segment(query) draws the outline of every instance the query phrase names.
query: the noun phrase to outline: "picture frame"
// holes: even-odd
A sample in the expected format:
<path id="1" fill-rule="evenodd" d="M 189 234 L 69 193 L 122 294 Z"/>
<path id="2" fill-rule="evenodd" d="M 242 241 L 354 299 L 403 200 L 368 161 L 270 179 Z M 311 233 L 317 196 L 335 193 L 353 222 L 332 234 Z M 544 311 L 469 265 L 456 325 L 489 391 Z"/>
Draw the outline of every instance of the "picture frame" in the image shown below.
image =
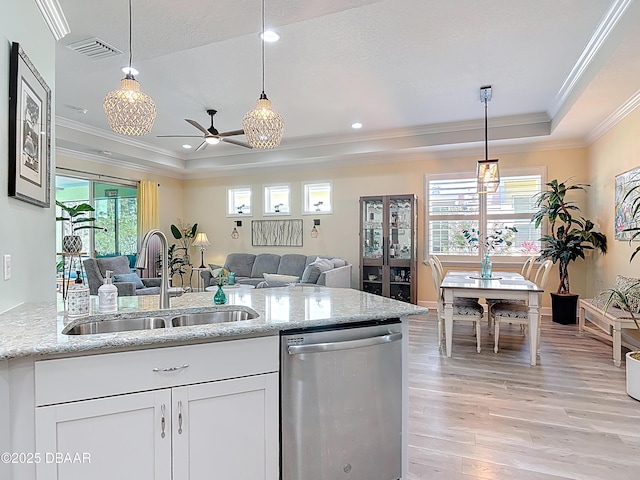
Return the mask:
<path id="1" fill-rule="evenodd" d="M 633 187 L 640 184 L 640 166 L 615 176 L 615 220 L 614 227 L 616 240 L 631 240 L 632 232 L 624 231 L 629 228 L 633 228 L 639 226 L 634 223 L 632 213 L 632 206 L 636 200 L 640 195 L 640 189 L 636 188 L 628 197 L 627 194 Z"/>
<path id="2" fill-rule="evenodd" d="M 51 91 L 41 75 L 18 43 L 13 41 L 11 50 L 10 63 L 9 96 L 8 196 L 45 208 L 50 208 L 51 144 Z"/>
<path id="3" fill-rule="evenodd" d="M 252 246 L 284 246 L 303 247 L 303 219 L 295 219 L 293 220 L 252 220 L 251 230 L 252 232 Z"/>

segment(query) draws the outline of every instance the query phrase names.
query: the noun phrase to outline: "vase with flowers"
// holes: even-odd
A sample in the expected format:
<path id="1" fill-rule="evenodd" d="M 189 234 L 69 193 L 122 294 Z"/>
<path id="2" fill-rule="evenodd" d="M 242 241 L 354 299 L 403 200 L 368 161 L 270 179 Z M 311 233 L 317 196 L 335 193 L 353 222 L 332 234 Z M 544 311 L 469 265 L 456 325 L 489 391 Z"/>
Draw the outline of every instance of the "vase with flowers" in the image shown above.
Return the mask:
<path id="1" fill-rule="evenodd" d="M 482 242 L 480 241 L 481 235 L 481 230 L 474 228 L 463 230 L 463 235 L 468 245 L 475 251 L 482 249 L 483 256 L 481 262 L 481 274 L 482 278 L 492 278 L 492 261 L 490 257 L 491 253 L 507 253 L 515 238 L 515 234 L 519 230 L 514 226 L 510 226 L 494 224 L 491 232 L 485 236 Z"/>

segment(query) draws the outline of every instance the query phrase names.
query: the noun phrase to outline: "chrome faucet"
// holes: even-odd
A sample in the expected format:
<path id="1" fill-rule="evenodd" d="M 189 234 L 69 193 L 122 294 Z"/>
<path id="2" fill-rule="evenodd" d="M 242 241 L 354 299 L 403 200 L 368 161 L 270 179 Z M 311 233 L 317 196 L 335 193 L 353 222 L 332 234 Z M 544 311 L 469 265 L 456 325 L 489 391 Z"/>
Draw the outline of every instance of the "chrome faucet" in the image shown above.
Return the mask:
<path id="1" fill-rule="evenodd" d="M 170 297 L 181 296 L 185 291 L 180 287 L 169 287 L 168 260 L 168 243 L 166 235 L 158 229 L 152 229 L 146 233 L 142 240 L 140 250 L 138 253 L 135 267 L 143 269 L 147 267 L 147 259 L 148 245 L 151 238 L 155 235 L 159 237 L 161 244 L 161 282 L 159 304 L 160 309 L 170 309 Z"/>

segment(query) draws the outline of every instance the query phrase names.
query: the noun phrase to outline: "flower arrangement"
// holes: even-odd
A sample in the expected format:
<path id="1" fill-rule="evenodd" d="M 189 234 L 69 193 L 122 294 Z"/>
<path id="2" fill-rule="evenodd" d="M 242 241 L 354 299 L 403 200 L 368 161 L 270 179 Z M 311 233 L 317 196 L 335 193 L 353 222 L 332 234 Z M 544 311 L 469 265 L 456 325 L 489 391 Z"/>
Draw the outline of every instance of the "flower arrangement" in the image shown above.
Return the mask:
<path id="1" fill-rule="evenodd" d="M 193 224 L 194 225 L 184 223 L 178 218 L 178 226 L 171 224 L 171 230 L 172 234 L 175 239 L 180 241 L 180 248 L 184 250 L 185 254 L 187 254 L 190 247 L 194 240 L 196 236 L 198 225 L 197 223 Z"/>
<path id="2" fill-rule="evenodd" d="M 225 268 L 221 268 L 216 278 L 216 282 L 219 287 L 223 286 L 227 284 L 228 280 L 228 275 L 229 271 Z"/>
<path id="3" fill-rule="evenodd" d="M 505 250 L 513 245 L 514 235 L 518 231 L 516 227 L 504 226 L 500 226 L 494 223 L 494 229 L 484 237 L 483 244 L 485 251 L 488 252 L 504 251 Z M 463 235 L 467 243 L 472 249 L 477 250 L 480 246 L 481 230 L 474 228 L 463 230 Z"/>

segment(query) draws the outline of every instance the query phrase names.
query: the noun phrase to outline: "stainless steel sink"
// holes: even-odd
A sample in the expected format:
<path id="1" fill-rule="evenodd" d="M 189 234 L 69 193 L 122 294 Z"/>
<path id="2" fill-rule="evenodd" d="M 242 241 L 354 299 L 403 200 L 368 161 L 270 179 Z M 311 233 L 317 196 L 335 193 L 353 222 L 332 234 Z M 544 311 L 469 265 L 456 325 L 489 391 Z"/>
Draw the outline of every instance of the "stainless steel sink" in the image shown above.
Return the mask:
<path id="1" fill-rule="evenodd" d="M 167 323 L 166 319 L 161 317 L 142 317 L 138 318 L 132 318 L 97 321 L 89 322 L 76 325 L 69 329 L 65 328 L 61 333 L 69 335 L 83 335 L 90 334 L 111 333 L 128 331 L 158 329 L 167 327 Z"/>
<path id="2" fill-rule="evenodd" d="M 220 323 L 234 322 L 252 319 L 257 317 L 257 314 L 243 310 L 227 310 L 223 311 L 208 312 L 185 314 L 172 317 L 170 321 L 172 327 L 200 325 Z"/>

